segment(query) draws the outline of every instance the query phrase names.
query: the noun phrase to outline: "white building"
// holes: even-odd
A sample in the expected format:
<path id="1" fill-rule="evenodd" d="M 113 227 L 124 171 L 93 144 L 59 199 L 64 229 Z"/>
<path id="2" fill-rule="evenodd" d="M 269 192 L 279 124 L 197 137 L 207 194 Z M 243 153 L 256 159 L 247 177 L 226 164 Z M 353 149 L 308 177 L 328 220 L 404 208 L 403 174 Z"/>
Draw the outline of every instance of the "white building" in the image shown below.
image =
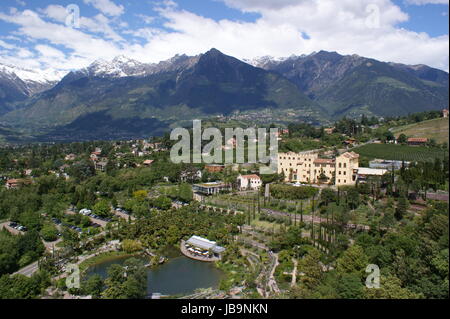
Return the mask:
<path id="1" fill-rule="evenodd" d="M 386 169 L 381 169 L 369 168 L 361 167 L 357 169 L 357 181 L 359 182 L 363 182 L 367 181 L 367 178 L 371 176 L 376 176 L 380 177 L 384 175 L 386 173 L 390 171 Z"/>
<path id="2" fill-rule="evenodd" d="M 211 252 L 215 255 L 218 256 L 225 251 L 225 248 L 217 245 L 216 242 L 197 236 L 193 235 L 189 240 L 186 241 L 186 245 L 191 246 L 195 248 L 193 250 L 197 249 L 201 252 Z"/>
<path id="3" fill-rule="evenodd" d="M 238 183 L 238 188 L 242 190 L 246 190 L 250 189 L 255 190 L 260 188 L 262 184 L 262 180 L 261 179 L 258 175 L 254 174 L 250 175 L 239 175 L 237 179 Z"/>

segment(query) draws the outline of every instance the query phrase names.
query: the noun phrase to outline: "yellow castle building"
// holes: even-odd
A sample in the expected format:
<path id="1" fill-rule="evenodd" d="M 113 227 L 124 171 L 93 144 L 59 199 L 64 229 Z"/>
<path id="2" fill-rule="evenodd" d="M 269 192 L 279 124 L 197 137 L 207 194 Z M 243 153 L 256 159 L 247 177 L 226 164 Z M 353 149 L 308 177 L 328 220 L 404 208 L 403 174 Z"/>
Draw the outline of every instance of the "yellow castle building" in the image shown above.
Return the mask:
<path id="1" fill-rule="evenodd" d="M 286 182 L 312 183 L 315 184 L 319 183 L 332 184 L 339 186 L 346 185 L 355 185 L 356 181 L 356 173 L 359 166 L 359 155 L 354 152 L 346 152 L 333 159 L 329 159 L 319 158 L 319 153 L 316 151 L 306 151 L 308 152 L 295 153 L 291 152 L 287 153 L 279 153 L 278 158 L 278 173 L 284 173 Z"/>

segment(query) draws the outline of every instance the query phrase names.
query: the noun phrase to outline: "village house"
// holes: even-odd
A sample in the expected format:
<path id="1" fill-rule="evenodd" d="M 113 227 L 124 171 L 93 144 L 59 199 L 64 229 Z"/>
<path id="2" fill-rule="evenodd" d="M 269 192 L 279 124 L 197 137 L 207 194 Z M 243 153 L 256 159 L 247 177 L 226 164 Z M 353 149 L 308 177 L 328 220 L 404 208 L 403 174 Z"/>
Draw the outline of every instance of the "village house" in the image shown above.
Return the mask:
<path id="1" fill-rule="evenodd" d="M 354 145 L 356 143 L 356 139 L 352 138 L 349 138 L 343 142 L 345 145 Z"/>
<path id="2" fill-rule="evenodd" d="M 201 201 L 205 195 L 206 196 L 207 196 L 219 194 L 219 193 L 224 191 L 228 191 L 231 189 L 230 186 L 220 181 L 216 181 L 218 182 L 211 182 L 207 183 L 195 184 L 191 187 L 194 193 L 194 200 Z"/>
<path id="3" fill-rule="evenodd" d="M 5 185 L 6 189 L 16 189 L 24 185 L 27 185 L 32 183 L 32 181 L 28 179 L 11 179 L 7 180 Z"/>
<path id="4" fill-rule="evenodd" d="M 324 132 L 327 134 L 332 134 L 335 128 L 333 127 L 329 127 L 331 128 L 324 128 Z"/>
<path id="5" fill-rule="evenodd" d="M 93 153 L 91 153 L 90 158 L 93 162 L 94 160 L 94 162 L 99 160 L 99 156 L 97 154 Z"/>
<path id="6" fill-rule="evenodd" d="M 206 166 L 205 164 L 205 169 L 210 173 L 217 173 L 223 171 L 225 167 L 224 165 L 216 164 L 207 164 Z"/>
<path id="7" fill-rule="evenodd" d="M 146 150 L 150 149 L 156 152 L 163 151 L 167 150 L 164 148 L 161 142 L 149 143 L 146 142 L 142 145 L 144 145 L 144 150 Z"/>
<path id="8" fill-rule="evenodd" d="M 449 112 L 449 110 L 448 109 L 444 109 L 443 108 L 442 113 L 443 118 L 448 118 Z"/>
<path id="9" fill-rule="evenodd" d="M 408 138 L 407 140 L 407 144 L 410 146 L 424 146 L 428 143 L 428 139 L 426 138 Z"/>
<path id="10" fill-rule="evenodd" d="M 108 163 L 107 161 L 99 161 L 95 163 L 95 168 L 96 170 L 105 171 L 106 169 L 106 167 Z"/>
<path id="11" fill-rule="evenodd" d="M 200 180 L 202 177 L 202 171 L 198 169 L 189 169 L 182 171 L 180 174 L 180 180 L 183 182 L 188 182 L 188 181 L 192 182 L 198 180 Z"/>
<path id="12" fill-rule="evenodd" d="M 250 174 L 252 175 L 240 175 L 237 177 L 238 187 L 241 190 L 256 190 L 260 188 L 262 184 L 262 180 L 259 176 L 255 174 Z"/>
<path id="13" fill-rule="evenodd" d="M 68 161 L 72 161 L 76 159 L 76 155 L 74 154 L 69 154 L 65 156 L 65 160 Z"/>

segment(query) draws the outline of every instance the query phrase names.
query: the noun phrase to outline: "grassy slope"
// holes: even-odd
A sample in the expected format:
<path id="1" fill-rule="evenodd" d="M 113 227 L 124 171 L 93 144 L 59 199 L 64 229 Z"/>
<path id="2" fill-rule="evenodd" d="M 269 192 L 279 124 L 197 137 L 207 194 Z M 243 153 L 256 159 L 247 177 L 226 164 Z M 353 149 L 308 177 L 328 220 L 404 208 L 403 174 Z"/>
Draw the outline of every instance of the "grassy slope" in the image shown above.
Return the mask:
<path id="1" fill-rule="evenodd" d="M 402 133 L 409 137 L 423 137 L 431 139 L 435 139 L 437 143 L 449 142 L 449 118 L 441 118 L 437 119 L 434 119 L 418 123 L 408 125 L 400 127 L 393 129 L 393 134 L 397 137 Z"/>

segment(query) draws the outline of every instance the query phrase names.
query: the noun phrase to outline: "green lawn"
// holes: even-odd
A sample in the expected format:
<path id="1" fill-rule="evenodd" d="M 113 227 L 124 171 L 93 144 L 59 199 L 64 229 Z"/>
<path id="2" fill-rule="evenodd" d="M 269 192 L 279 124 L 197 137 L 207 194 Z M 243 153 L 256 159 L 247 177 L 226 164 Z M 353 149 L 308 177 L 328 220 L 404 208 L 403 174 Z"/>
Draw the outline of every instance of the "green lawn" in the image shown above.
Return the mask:
<path id="1" fill-rule="evenodd" d="M 353 151 L 367 158 L 372 159 L 402 160 L 409 161 L 434 161 L 436 157 L 443 159 L 446 153 L 448 157 L 448 152 L 441 149 L 435 148 L 431 148 L 422 146 L 418 147 L 412 146 L 389 144 L 369 144 L 353 149 Z"/>

